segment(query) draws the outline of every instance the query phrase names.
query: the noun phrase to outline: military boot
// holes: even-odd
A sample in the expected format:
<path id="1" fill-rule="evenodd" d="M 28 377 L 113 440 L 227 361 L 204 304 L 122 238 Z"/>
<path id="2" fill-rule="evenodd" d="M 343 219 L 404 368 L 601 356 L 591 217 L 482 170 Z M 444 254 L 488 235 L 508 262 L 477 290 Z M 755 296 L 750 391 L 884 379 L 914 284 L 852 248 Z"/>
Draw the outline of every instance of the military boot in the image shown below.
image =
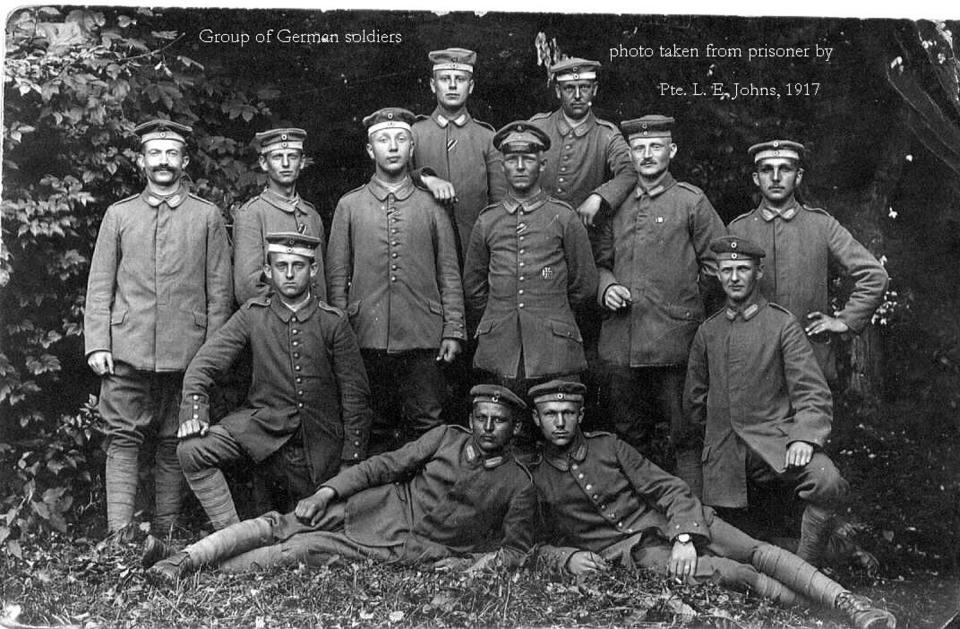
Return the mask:
<path id="1" fill-rule="evenodd" d="M 159 561 L 149 568 L 146 574 L 148 580 L 154 585 L 160 587 L 175 587 L 180 579 L 185 577 L 196 569 L 194 563 L 189 554 L 185 551 L 180 551 L 170 556 Z"/>
<path id="2" fill-rule="evenodd" d="M 170 556 L 176 552 L 176 548 L 172 545 L 153 535 L 148 535 L 144 541 L 143 552 L 141 558 L 141 564 L 143 568 L 149 568 L 162 559 Z"/>
<path id="3" fill-rule="evenodd" d="M 869 598 L 848 591 L 838 595 L 835 604 L 837 609 L 846 615 L 855 629 L 896 629 L 896 618 L 888 611 L 875 607 Z"/>

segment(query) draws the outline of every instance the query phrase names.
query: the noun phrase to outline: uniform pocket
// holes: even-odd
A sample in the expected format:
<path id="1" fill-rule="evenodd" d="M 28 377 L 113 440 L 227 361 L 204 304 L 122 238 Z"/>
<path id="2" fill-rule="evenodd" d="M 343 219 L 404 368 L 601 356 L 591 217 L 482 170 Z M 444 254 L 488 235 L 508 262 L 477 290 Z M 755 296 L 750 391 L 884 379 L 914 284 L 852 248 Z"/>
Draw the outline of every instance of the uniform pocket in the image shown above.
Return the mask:
<path id="1" fill-rule="evenodd" d="M 443 312 L 442 304 L 438 302 L 434 301 L 429 301 L 428 304 L 429 310 L 433 313 L 442 316 Z"/>
<path id="2" fill-rule="evenodd" d="M 550 321 L 550 326 L 552 333 L 556 336 L 582 343 L 582 337 L 578 328 L 575 324 L 568 323 L 560 321 Z"/>
<path id="3" fill-rule="evenodd" d="M 208 321 L 206 314 L 198 311 L 193 311 L 194 322 L 197 326 L 206 329 Z"/>
<path id="4" fill-rule="evenodd" d="M 351 318 L 355 316 L 359 311 L 362 299 L 355 301 L 351 302 L 347 305 L 346 312 L 347 316 Z"/>
<path id="5" fill-rule="evenodd" d="M 111 313 L 110 322 L 110 326 L 120 325 L 124 322 L 127 312 L 124 308 L 124 310 L 115 311 Z"/>

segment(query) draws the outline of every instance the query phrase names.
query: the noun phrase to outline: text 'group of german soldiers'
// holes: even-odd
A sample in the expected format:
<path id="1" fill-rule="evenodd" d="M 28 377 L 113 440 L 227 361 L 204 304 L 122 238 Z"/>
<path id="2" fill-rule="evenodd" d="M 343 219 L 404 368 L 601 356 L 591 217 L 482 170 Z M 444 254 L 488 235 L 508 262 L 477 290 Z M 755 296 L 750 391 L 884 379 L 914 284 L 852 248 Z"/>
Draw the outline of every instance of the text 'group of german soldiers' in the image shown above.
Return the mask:
<path id="1" fill-rule="evenodd" d="M 492 562 L 515 567 L 537 552 L 549 567 L 578 574 L 602 569 L 612 562 L 662 571 L 693 583 L 713 579 L 784 603 L 811 602 L 844 611 L 856 627 L 894 627 L 894 617 L 818 572 L 832 520 L 849 487 L 822 448 L 831 431 L 832 335 L 862 331 L 883 298 L 887 277 L 879 262 L 826 212 L 797 202 L 804 146 L 783 139 L 749 147 L 761 205 L 725 226 L 701 189 L 671 177 L 673 118 L 651 114 L 616 125 L 593 116 L 600 63 L 573 58 L 550 67 L 560 108 L 494 130 L 471 117 L 465 104 L 474 88 L 475 52 L 454 48 L 429 53 L 437 109 L 419 120 L 404 108 L 384 108 L 364 118 L 373 177 L 339 199 L 328 239 L 316 209 L 296 193 L 306 133 L 298 128 L 272 129 L 254 138 L 268 186 L 236 212 L 232 248 L 218 208 L 189 192 L 182 178 L 191 128 L 165 119 L 137 126 L 145 190 L 108 208 L 97 239 L 86 299 L 85 334 L 88 363 L 102 378 L 100 410 L 110 430 L 106 468 L 108 529 L 120 533 L 133 521 L 140 449 L 147 435 L 157 440 L 154 532 L 168 533 L 180 512 L 184 476 L 216 532 L 173 554 L 156 536 L 148 537 L 145 560 L 160 583 L 207 565 L 238 569 L 356 557 L 478 569 Z M 796 554 L 757 540 L 719 518 L 714 509 L 745 508 L 753 485 L 791 492 L 804 506 Z M 268 502 L 257 517 L 241 521 L 223 469 L 239 463 L 251 468 Z M 215 385 L 231 372 L 248 376 L 246 400 L 223 417 L 213 417 Z M 829 264 L 839 264 L 856 284 L 843 310 L 832 316 L 827 293 Z M 670 452 L 656 455 L 653 428 L 668 422 Z M 616 433 L 580 431 L 583 417 Z"/>

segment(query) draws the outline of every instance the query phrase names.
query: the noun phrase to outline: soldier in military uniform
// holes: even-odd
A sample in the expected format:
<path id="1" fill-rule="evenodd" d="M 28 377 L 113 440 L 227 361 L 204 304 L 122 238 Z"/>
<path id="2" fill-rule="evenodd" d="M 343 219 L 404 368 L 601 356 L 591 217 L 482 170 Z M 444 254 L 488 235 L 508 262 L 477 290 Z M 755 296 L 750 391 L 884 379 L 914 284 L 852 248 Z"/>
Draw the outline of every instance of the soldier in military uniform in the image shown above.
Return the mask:
<path id="1" fill-rule="evenodd" d="M 372 387 L 375 417 L 373 452 L 388 449 L 441 423 L 443 381 L 437 362 L 453 362 L 465 337 L 462 288 L 452 224 L 443 208 L 426 192 L 413 186 L 407 167 L 414 147 L 411 126 L 415 119 L 411 112 L 398 108 L 384 108 L 363 119 L 368 133 L 367 152 L 376 165 L 371 181 L 341 197 L 334 214 L 327 257 L 328 294 L 330 303 L 346 311 L 356 332 Z"/>
<path id="2" fill-rule="evenodd" d="M 639 178 L 635 193 L 630 195 L 611 220 L 602 225 L 597 261 L 600 277 L 597 301 L 607 311 L 600 334 L 599 355 L 607 364 L 610 398 L 609 412 L 616 434 L 652 459 L 653 428 L 658 421 L 668 421 L 674 449 L 683 442 L 683 383 L 690 344 L 698 325 L 704 320 L 707 292 L 720 292 L 716 280 L 716 265 L 708 249 L 709 243 L 726 232 L 723 223 L 701 189 L 674 179 L 668 168 L 678 149 L 671 134 L 675 119 L 660 115 L 650 115 L 621 123 Z M 697 477 L 698 462 L 689 450 L 676 452 L 679 475 L 686 480 Z M 657 460 L 663 467 L 672 465 L 671 459 Z"/>
<path id="3" fill-rule="evenodd" d="M 120 531 L 132 522 L 137 487 L 139 452 L 146 435 L 156 434 L 158 441 L 155 466 L 156 496 L 155 529 L 170 530 L 180 510 L 182 477 L 176 454 L 177 411 L 183 373 L 196 351 L 229 317 L 233 303 L 229 244 L 219 208 L 189 192 L 182 173 L 190 160 L 184 149 L 192 128 L 167 120 L 151 120 L 133 129 L 141 141 L 137 164 L 147 178 L 145 191 L 109 206 L 103 219 L 93 254 L 87 288 L 84 321 L 85 352 L 89 366 L 102 378 L 99 409 L 108 429 L 106 472 L 107 521 L 110 532 Z"/>
<path id="4" fill-rule="evenodd" d="M 895 628 L 896 620 L 890 613 L 873 606 L 869 599 L 852 593 L 798 557 L 778 547 L 755 540 L 715 515 L 712 509 L 703 507 L 683 481 L 663 471 L 626 443 L 610 433 L 581 433 L 585 387 L 580 383 L 553 381 L 533 387 L 528 394 L 535 407 L 533 417 L 545 442 L 542 454 L 531 469 L 541 503 L 542 539 L 548 543 L 540 547 L 539 556 L 548 566 L 577 575 L 605 570 L 612 563 L 659 571 L 688 584 L 717 582 L 737 590 L 749 589 L 782 605 L 815 603 L 845 613 L 857 629 Z"/>
<path id="5" fill-rule="evenodd" d="M 415 147 L 412 162 L 415 168 L 427 167 L 437 176 L 453 185 L 457 200 L 451 200 L 452 218 L 457 236 L 457 244 L 461 265 L 473 226 L 481 210 L 490 203 L 498 201 L 506 191 L 499 152 L 492 145 L 494 129 L 486 123 L 473 118 L 467 109 L 467 101 L 474 88 L 474 70 L 477 59 L 476 52 L 461 48 L 430 51 L 428 57 L 433 66 L 429 82 L 431 91 L 436 97 L 437 106 L 430 116 L 421 116 L 412 127 Z"/>
<path id="6" fill-rule="evenodd" d="M 532 547 L 537 496 L 528 472 L 513 459 L 509 445 L 518 416 L 527 410 L 523 401 L 507 389 L 493 385 L 478 385 L 470 391 L 473 401 L 469 430 L 458 426 L 440 425 L 397 450 L 372 457 L 324 482 L 314 495 L 299 502 L 295 511 L 282 516 L 275 511 L 215 533 L 150 568 L 150 577 L 171 585 L 183 574 L 205 565 L 218 565 L 225 570 L 235 571 L 305 562 L 326 564 L 335 556 L 348 560 L 370 558 L 389 563 L 433 563 L 437 568 L 478 568 L 495 561 L 511 567 L 520 565 Z"/>
<path id="7" fill-rule="evenodd" d="M 264 270 L 273 291 L 267 295 L 250 299 L 193 358 L 184 378 L 180 419 L 178 456 L 188 482 L 216 530 L 240 521 L 221 469 L 227 464 L 250 461 L 258 466 L 255 472 L 274 479 L 280 508 L 289 509 L 337 471 L 364 458 L 370 422 L 369 388 L 357 341 L 344 313 L 320 300 L 310 288 L 320 270 L 316 260 L 319 239 L 300 233 L 267 234 L 267 260 Z M 252 349 L 253 375 L 245 406 L 211 426 L 209 393 L 216 377 L 224 373 L 248 345 Z"/>
<path id="8" fill-rule="evenodd" d="M 259 156 L 259 166 L 267 174 L 267 186 L 262 192 L 245 203 L 236 213 L 234 228 L 234 286 L 236 299 L 241 306 L 249 299 L 266 295 L 270 287 L 263 274 L 266 263 L 266 236 L 271 233 L 284 232 L 296 232 L 317 238 L 320 242 L 316 263 L 318 267 L 317 279 L 311 289 L 313 294 L 321 300 L 326 300 L 324 264 L 324 230 L 321 219 L 314 206 L 301 198 L 295 187 L 304 161 L 303 150 L 306 131 L 298 128 L 277 128 L 256 134 L 254 140 Z"/>
<path id="9" fill-rule="evenodd" d="M 765 273 L 760 261 L 766 253 L 757 245 L 739 236 L 726 236 L 711 242 L 710 249 L 717 255 L 719 279 L 728 299 L 725 307 L 702 324 L 695 335 L 689 357 L 684 403 L 687 420 L 702 436 L 703 503 L 717 508 L 738 509 L 748 507 L 748 484 L 792 491 L 805 505 L 797 554 L 809 563 L 818 566 L 830 534 L 833 515 L 846 498 L 849 487 L 829 457 L 822 450 L 832 428 L 832 395 L 803 330 L 789 310 L 767 300 L 757 287 Z"/>
<path id="10" fill-rule="evenodd" d="M 478 347 L 473 365 L 491 377 L 521 393 L 533 383 L 561 375 L 577 375 L 586 368 L 581 336 L 574 318 L 574 307 L 592 300 L 596 293 L 597 273 L 585 229 L 570 206 L 549 196 L 539 184 L 544 152 L 550 148 L 550 140 L 544 132 L 529 122 L 512 122 L 497 132 L 493 144 L 503 153 L 503 165 L 509 192 L 503 200 L 484 209 L 474 228 L 464 272 L 465 297 L 470 311 L 482 314 L 477 330 Z"/>
<path id="11" fill-rule="evenodd" d="M 860 333 L 869 323 L 874 313 L 882 302 L 888 279 L 887 273 L 877 259 L 838 222 L 823 209 L 807 207 L 797 200 L 796 192 L 805 172 L 801 166 L 804 150 L 803 144 L 785 140 L 776 140 L 753 145 L 748 149 L 756 167 L 752 177 L 762 196 L 761 204 L 755 209 L 734 219 L 728 226 L 728 232 L 754 241 L 769 253 L 760 289 L 766 298 L 788 309 L 802 324 L 813 345 L 817 360 L 829 382 L 836 381 L 835 334 Z M 842 310 L 833 317 L 829 301 L 829 267 L 836 264 L 855 281 L 852 290 Z"/>

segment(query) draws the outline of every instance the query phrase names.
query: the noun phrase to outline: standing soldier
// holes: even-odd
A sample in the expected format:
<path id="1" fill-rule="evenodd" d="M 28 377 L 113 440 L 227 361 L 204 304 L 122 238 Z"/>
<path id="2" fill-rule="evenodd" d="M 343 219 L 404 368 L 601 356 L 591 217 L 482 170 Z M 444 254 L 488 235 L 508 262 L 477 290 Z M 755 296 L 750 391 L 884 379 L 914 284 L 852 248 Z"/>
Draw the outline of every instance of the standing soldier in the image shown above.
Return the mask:
<path id="1" fill-rule="evenodd" d="M 369 386 L 356 338 L 344 313 L 318 299 L 310 290 L 319 271 L 316 256 L 319 239 L 295 232 L 267 234 L 267 260 L 264 271 L 273 290 L 269 295 L 250 299 L 198 352 L 185 373 L 180 418 L 178 455 L 185 477 L 216 530 L 240 521 L 221 468 L 241 461 L 256 464 L 256 474 L 269 479 L 275 508 L 287 511 L 344 467 L 363 460 L 369 428 Z M 210 389 L 216 377 L 225 373 L 247 346 L 252 350 L 253 378 L 244 407 L 210 426 Z"/>
<path id="2" fill-rule="evenodd" d="M 683 405 L 691 426 L 697 427 L 696 441 L 702 440 L 702 481 L 704 505 L 737 510 L 748 506 L 748 486 L 769 487 L 794 493 L 805 505 L 797 555 L 817 567 L 830 534 L 833 515 L 846 498 L 849 487 L 829 457 L 821 451 L 832 429 L 832 395 L 802 328 L 789 310 L 767 301 L 757 288 L 765 273 L 760 260 L 766 255 L 760 246 L 738 236 L 727 236 L 714 240 L 709 247 L 717 256 L 719 278 L 727 298 L 726 307 L 699 326 L 691 347 Z"/>
<path id="3" fill-rule="evenodd" d="M 368 183 L 342 196 L 335 210 L 327 255 L 328 293 L 331 304 L 346 311 L 356 332 L 372 388 L 374 409 L 386 426 L 374 424 L 371 448 L 376 452 L 393 445 L 377 433 L 386 427 L 394 439 L 419 436 L 441 422 L 442 379 L 437 362 L 453 362 L 465 337 L 462 291 L 453 228 L 444 210 L 429 193 L 415 187 L 407 170 L 413 146 L 411 126 L 416 117 L 402 108 L 384 108 L 363 119 L 368 133 L 367 153 L 375 163 L 375 172 Z"/>
<path id="4" fill-rule="evenodd" d="M 265 278 L 267 234 L 280 232 L 296 232 L 319 239 L 318 272 L 311 292 L 322 300 L 326 300 L 323 260 L 324 244 L 324 229 L 319 215 L 313 205 L 300 197 L 296 190 L 296 184 L 303 165 L 303 149 L 306 132 L 298 128 L 278 128 L 255 134 L 255 141 L 258 150 L 260 167 L 267 175 L 267 188 L 244 204 L 236 214 L 234 229 L 235 250 L 234 257 L 234 288 L 237 301 L 241 305 L 251 298 L 266 295 L 270 287 Z"/>
<path id="5" fill-rule="evenodd" d="M 156 434 L 158 441 L 155 464 L 156 502 L 154 529 L 166 531 L 175 524 L 181 503 L 182 474 L 177 459 L 177 417 L 183 373 L 196 351 L 229 317 L 233 301 L 229 242 L 218 207 L 190 193 L 182 177 L 189 160 L 184 147 L 192 128 L 167 120 L 155 120 L 138 125 L 133 131 L 141 137 L 137 164 L 147 178 L 145 191 L 109 206 L 101 225 L 93 255 L 87 289 L 84 322 L 85 352 L 89 366 L 102 378 L 99 409 L 109 429 L 105 478 L 108 530 L 118 532 L 132 523 L 137 485 L 140 448 L 147 434 Z"/>
<path id="6" fill-rule="evenodd" d="M 486 207 L 476 224 L 468 251 L 464 282 L 468 308 L 482 315 L 477 331 L 478 344 L 474 366 L 522 395 L 530 385 L 560 375 L 577 375 L 586 368 L 581 336 L 574 318 L 573 308 L 592 299 L 597 288 L 597 274 L 585 229 L 570 206 L 549 196 L 540 186 L 539 180 L 544 161 L 543 152 L 549 149 L 550 141 L 546 134 L 529 122 L 513 122 L 499 130 L 493 142 L 503 155 L 503 167 L 508 187 L 508 194 L 500 203 Z"/>
<path id="7" fill-rule="evenodd" d="M 678 149 L 672 138 L 673 117 L 650 115 L 621 123 L 639 176 L 635 194 L 629 196 L 610 221 L 602 226 L 597 262 L 600 275 L 598 301 L 610 314 L 602 323 L 598 354 L 608 365 L 610 400 L 609 412 L 615 429 L 622 438 L 649 457 L 654 425 L 661 420 L 669 421 L 672 447 L 681 444 L 683 382 L 691 340 L 705 314 L 704 297 L 716 283 L 715 262 L 707 248 L 712 240 L 724 234 L 724 225 L 702 190 L 688 183 L 675 181 L 668 168 Z M 691 460 L 692 452 L 676 452 L 678 468 L 697 469 L 699 461 Z M 692 478 L 696 475 L 677 470 L 681 478 Z M 700 487 L 692 487 L 698 495 Z"/>
<path id="8" fill-rule="evenodd" d="M 412 127 L 416 149 L 413 158 L 414 167 L 427 167 L 438 176 L 452 184 L 457 195 L 452 207 L 452 218 L 458 239 L 457 244 L 461 264 L 470 240 L 471 230 L 481 210 L 489 204 L 502 198 L 505 188 L 499 154 L 492 145 L 494 129 L 486 123 L 473 119 L 467 109 L 467 101 L 474 88 L 474 68 L 477 57 L 475 51 L 459 48 L 431 51 L 428 56 L 433 64 L 429 87 L 436 97 L 437 107 L 429 117 L 422 117 Z"/>
<path id="9" fill-rule="evenodd" d="M 829 382 L 836 381 L 836 359 L 831 336 L 848 332 L 861 333 L 882 301 L 888 278 L 886 271 L 874 256 L 864 247 L 835 219 L 822 209 L 808 207 L 798 202 L 795 194 L 804 174 L 801 164 L 804 148 L 802 144 L 784 139 L 752 145 L 748 151 L 754 161 L 753 181 L 763 195 L 759 207 L 734 219 L 727 228 L 730 233 L 753 241 L 770 253 L 759 288 L 768 299 L 788 309 L 803 325 L 812 342 L 817 360 Z M 828 289 L 830 264 L 837 264 L 854 279 L 854 287 L 842 310 L 831 317 Z"/>

